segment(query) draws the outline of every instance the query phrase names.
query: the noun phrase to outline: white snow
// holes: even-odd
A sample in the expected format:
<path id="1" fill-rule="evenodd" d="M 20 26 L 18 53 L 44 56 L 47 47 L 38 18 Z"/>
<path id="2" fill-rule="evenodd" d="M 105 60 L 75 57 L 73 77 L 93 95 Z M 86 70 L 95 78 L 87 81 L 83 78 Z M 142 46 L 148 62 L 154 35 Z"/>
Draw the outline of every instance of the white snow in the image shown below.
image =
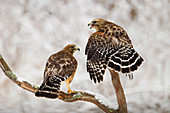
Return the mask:
<path id="1" fill-rule="evenodd" d="M 125 75 L 120 75 L 123 88 L 124 88 L 128 104 L 129 113 L 152 113 L 166 113 L 170 112 L 170 75 L 169 77 L 170 69 L 170 37 L 170 4 L 169 0 L 106 0 L 50 0 L 46 1 L 38 0 L 0 0 L 0 53 L 4 58 L 12 69 L 15 72 L 22 78 L 34 84 L 40 85 L 43 79 L 43 73 L 46 61 L 50 55 L 62 49 L 66 45 L 70 43 L 76 44 L 81 50 L 81 51 L 74 54 L 78 61 L 79 62 L 77 71 L 71 85 L 71 90 L 88 90 L 103 95 L 106 99 L 107 103 L 112 106 L 116 106 L 116 100 L 115 93 L 110 80 L 109 72 L 107 70 L 104 78 L 104 82 L 99 84 L 95 84 L 90 79 L 89 75 L 86 71 L 86 57 L 84 53 L 86 44 L 90 35 L 96 30 L 90 29 L 87 25 L 92 19 L 100 17 L 111 21 L 123 27 L 127 32 L 132 41 L 135 50 L 144 58 L 144 62 L 140 68 L 134 73 L 134 78 L 131 82 Z M 79 113 L 86 112 L 92 113 L 97 112 L 102 112 L 97 106 L 87 102 L 66 103 L 57 99 L 53 100 L 35 97 L 33 93 L 26 91 L 19 87 L 11 81 L 0 70 L 0 112 L 6 112 L 27 113 L 31 112 L 36 113 L 58 112 L 63 113 L 67 112 L 71 113 L 75 112 Z M 96 97 L 100 99 L 100 95 Z"/>
<path id="2" fill-rule="evenodd" d="M 102 95 L 98 93 L 93 92 L 88 90 L 79 90 L 85 92 L 88 94 L 93 95 L 94 95 L 95 99 L 97 100 L 102 104 L 109 107 L 109 108 L 113 108 L 113 105 L 109 105 L 108 100 Z"/>
<path id="3" fill-rule="evenodd" d="M 26 81 L 26 80 L 20 77 L 18 77 L 17 81 L 21 82 Z"/>

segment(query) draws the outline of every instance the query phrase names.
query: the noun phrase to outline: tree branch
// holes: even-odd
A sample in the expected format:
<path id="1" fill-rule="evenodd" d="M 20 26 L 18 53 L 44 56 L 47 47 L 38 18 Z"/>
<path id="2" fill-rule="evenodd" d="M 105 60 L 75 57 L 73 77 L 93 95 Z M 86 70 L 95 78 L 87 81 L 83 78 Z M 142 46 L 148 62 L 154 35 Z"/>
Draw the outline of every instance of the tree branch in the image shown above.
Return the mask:
<path id="1" fill-rule="evenodd" d="M 88 93 L 89 92 L 76 91 L 76 93 L 74 94 L 68 94 L 61 91 L 60 90 L 58 97 L 58 99 L 62 100 L 66 102 L 84 101 L 90 102 L 96 105 L 101 109 L 107 113 L 119 113 L 117 112 L 122 110 L 120 110 L 116 110 L 106 105 L 100 100 L 96 98 L 96 95 Z M 38 90 L 39 86 L 32 84 L 21 78 L 15 74 L 13 72 L 9 67 L 1 55 L 0 56 L 0 66 L 3 71 L 7 77 L 13 81 L 15 83 L 22 88 L 31 92 L 34 93 Z M 116 81 L 118 80 L 119 82 L 117 83 L 120 83 L 119 78 L 118 79 L 114 80 L 112 79 L 113 86 L 114 85 L 116 85 Z M 123 100 L 117 103 L 122 105 L 119 105 L 119 109 L 120 109 L 120 107 L 124 107 L 126 106 L 122 106 L 123 102 L 122 104 Z M 119 92 L 116 91 L 116 94 L 121 94 L 123 94 L 118 91 Z M 123 95 L 119 96 L 118 95 L 116 96 L 121 98 L 121 96 Z M 117 86 L 115 88 L 118 90 L 119 90 Z M 118 85 L 118 86 L 122 86 L 120 85 L 122 84 Z M 125 100 L 124 102 L 126 102 Z M 122 111 L 121 113 L 123 113 Z M 119 101 L 119 98 L 118 99 Z M 123 109 L 124 111 L 124 108 Z"/>
<path id="2" fill-rule="evenodd" d="M 109 69 L 111 75 L 112 81 L 112 83 L 114 87 L 116 94 L 119 107 L 118 110 L 119 113 L 127 113 L 127 106 L 126 99 L 124 94 L 124 90 L 123 89 L 120 81 L 119 74 L 113 70 L 111 70 Z"/>

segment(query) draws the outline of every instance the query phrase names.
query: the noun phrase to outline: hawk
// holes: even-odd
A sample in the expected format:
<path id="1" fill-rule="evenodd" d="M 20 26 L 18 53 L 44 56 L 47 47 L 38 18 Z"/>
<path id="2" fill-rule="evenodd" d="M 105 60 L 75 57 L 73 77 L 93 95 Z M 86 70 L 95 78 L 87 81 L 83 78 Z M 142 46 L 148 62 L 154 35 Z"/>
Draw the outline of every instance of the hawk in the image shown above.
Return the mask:
<path id="1" fill-rule="evenodd" d="M 57 95 L 60 90 L 60 86 L 62 81 L 65 81 L 68 89 L 68 93 L 74 93 L 74 91 L 71 91 L 69 85 L 73 79 L 75 73 L 78 65 L 77 60 L 73 57 L 73 53 L 78 50 L 80 51 L 80 50 L 77 46 L 73 44 L 69 44 L 62 50 L 54 54 L 53 54 L 49 57 L 47 62 L 46 65 L 44 73 L 44 80 L 37 92 L 35 94 L 36 96 L 41 97 L 53 98 L 57 98 Z"/>
<path id="2" fill-rule="evenodd" d="M 87 71 L 89 72 L 91 80 L 92 80 L 96 83 L 97 80 L 100 84 L 100 81 L 103 81 L 103 76 L 105 72 L 106 68 L 108 68 L 117 72 L 120 72 L 124 74 L 129 75 L 130 80 L 131 78 L 132 80 L 133 76 L 132 72 L 138 69 L 138 68 L 142 63 L 144 61 L 142 57 L 137 53 L 133 47 L 132 43 L 126 31 L 121 27 L 117 25 L 116 24 L 100 18 L 98 18 L 93 20 L 87 25 L 89 26 L 90 24 L 90 29 L 95 27 L 96 31 L 96 32 L 91 35 L 88 40 L 88 42 L 86 46 L 85 54 L 87 55 L 87 62 L 86 67 L 87 65 Z"/>

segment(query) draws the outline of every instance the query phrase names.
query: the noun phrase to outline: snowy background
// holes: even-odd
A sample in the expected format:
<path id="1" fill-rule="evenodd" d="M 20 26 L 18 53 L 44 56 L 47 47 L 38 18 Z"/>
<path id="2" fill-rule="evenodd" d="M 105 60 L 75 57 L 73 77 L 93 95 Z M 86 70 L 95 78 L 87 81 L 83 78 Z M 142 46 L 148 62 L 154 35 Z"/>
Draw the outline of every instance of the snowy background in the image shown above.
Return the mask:
<path id="1" fill-rule="evenodd" d="M 42 81 L 45 64 L 50 54 L 54 53 L 62 49 L 66 45 L 70 43 L 77 44 L 81 49 L 81 51 L 74 54 L 79 63 L 78 69 L 71 85 L 72 90 L 88 90 L 102 95 L 107 98 L 107 103 L 116 108 L 117 106 L 115 95 L 111 82 L 108 70 L 105 75 L 104 82 L 100 84 L 94 84 L 90 79 L 85 67 L 86 57 L 84 53 L 88 38 L 95 30 L 90 30 L 87 25 L 91 20 L 97 17 L 100 17 L 116 23 L 124 28 L 128 33 L 136 50 L 145 60 L 144 64 L 134 74 L 134 78 L 131 82 L 125 75 L 120 75 L 121 80 L 126 96 L 129 113 L 170 113 L 170 40 L 170 0 L 47 0 L 0 0 L 0 52 L 15 73 L 32 83 L 40 85 Z M 0 113 L 66 113 L 64 112 L 73 113 L 102 113 L 103 111 L 91 103 L 83 102 L 66 103 L 57 99 L 53 100 L 35 97 L 34 94 L 24 90 L 19 87 L 7 78 L 0 69 Z M 62 89 L 66 91 L 65 86 Z"/>

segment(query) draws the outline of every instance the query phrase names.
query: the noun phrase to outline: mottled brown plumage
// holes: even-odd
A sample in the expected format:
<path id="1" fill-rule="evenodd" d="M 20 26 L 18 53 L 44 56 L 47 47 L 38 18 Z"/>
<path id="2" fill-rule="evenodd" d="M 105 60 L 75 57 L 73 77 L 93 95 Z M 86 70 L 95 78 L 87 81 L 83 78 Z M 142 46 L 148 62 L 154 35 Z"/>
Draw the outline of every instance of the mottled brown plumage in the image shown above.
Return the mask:
<path id="1" fill-rule="evenodd" d="M 44 80 L 39 89 L 35 94 L 37 96 L 51 98 L 57 98 L 57 93 L 59 92 L 61 83 L 62 81 L 66 81 L 67 86 L 69 90 L 68 89 L 68 93 L 72 93 L 72 91 L 70 89 L 69 85 L 71 82 L 73 78 L 77 68 L 77 62 L 75 58 L 73 57 L 73 53 L 77 50 L 81 50 L 73 44 L 69 44 L 71 45 L 68 45 L 62 50 L 50 56 L 46 64 L 45 70 L 44 73 Z"/>
<path id="2" fill-rule="evenodd" d="M 121 27 L 113 23 L 103 19 L 99 18 L 92 20 L 92 22 L 88 24 L 92 27 L 89 28 L 95 28 L 96 32 L 91 35 L 86 46 L 85 54 L 87 55 L 87 70 L 90 74 L 90 78 L 96 83 L 97 80 L 100 84 L 100 81 L 103 81 L 103 76 L 107 67 L 112 70 L 115 70 L 116 72 L 120 72 L 127 75 L 132 79 L 133 77 L 132 72 L 136 70 L 142 64 L 143 60 L 143 59 L 134 49 L 126 31 Z"/>

